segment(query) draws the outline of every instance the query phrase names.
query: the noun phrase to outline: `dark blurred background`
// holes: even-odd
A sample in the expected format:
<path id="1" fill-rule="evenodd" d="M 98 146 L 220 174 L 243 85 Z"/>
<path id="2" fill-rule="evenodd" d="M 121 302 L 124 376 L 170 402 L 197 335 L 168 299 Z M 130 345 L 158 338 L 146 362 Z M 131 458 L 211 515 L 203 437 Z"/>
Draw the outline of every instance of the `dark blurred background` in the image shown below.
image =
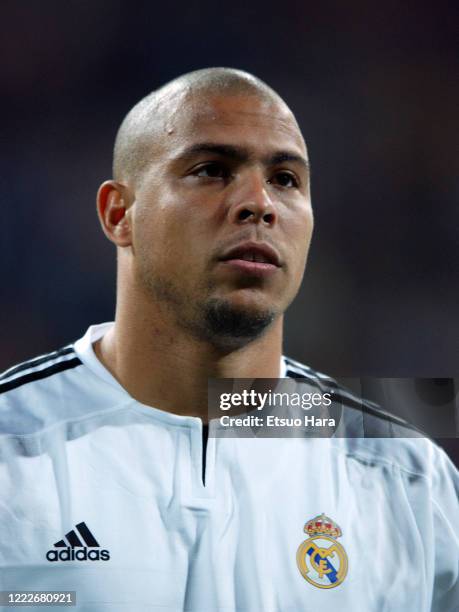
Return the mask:
<path id="1" fill-rule="evenodd" d="M 95 211 L 95 196 L 99 183 L 111 175 L 111 150 L 117 127 L 130 107 L 152 89 L 188 70 L 215 65 L 231 66 L 251 71 L 277 89 L 295 111 L 307 141 L 312 163 L 312 192 L 317 226 L 302 290 L 287 316 L 285 352 L 293 357 L 334 376 L 449 377 L 457 375 L 459 360 L 458 285 L 459 237 L 457 114 L 459 96 L 457 27 L 459 10 L 453 3 L 392 2 L 253 2 L 222 4 L 214 2 L 162 3 L 119 0 L 16 2 L 2 2 L 0 25 L 0 60 L 2 133 L 0 157 L 3 230 L 0 250 L 3 264 L 0 368 L 62 345 L 82 335 L 87 325 L 113 318 L 115 290 L 115 252 L 98 227 Z"/>

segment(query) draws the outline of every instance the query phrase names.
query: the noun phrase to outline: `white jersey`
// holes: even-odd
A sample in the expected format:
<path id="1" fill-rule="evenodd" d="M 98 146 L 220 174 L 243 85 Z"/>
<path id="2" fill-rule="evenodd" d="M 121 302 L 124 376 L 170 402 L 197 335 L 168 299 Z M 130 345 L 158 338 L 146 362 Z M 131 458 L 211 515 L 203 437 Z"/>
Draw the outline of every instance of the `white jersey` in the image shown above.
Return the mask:
<path id="1" fill-rule="evenodd" d="M 78 611 L 179 612 L 457 612 L 459 608 L 459 478 L 456 470 L 440 447 L 424 438 L 350 437 L 270 439 L 208 438 L 206 446 L 200 418 L 178 416 L 134 401 L 96 358 L 91 344 L 105 333 L 109 324 L 91 327 L 84 337 L 71 346 L 8 370 L 0 380 L 0 591 L 75 591 Z M 352 396 L 341 390 L 333 381 L 283 357 L 282 375 L 311 379 L 311 384 L 332 389 L 343 399 L 352 421 L 356 422 Z M 378 424 L 400 425 L 369 407 L 366 416 Z"/>

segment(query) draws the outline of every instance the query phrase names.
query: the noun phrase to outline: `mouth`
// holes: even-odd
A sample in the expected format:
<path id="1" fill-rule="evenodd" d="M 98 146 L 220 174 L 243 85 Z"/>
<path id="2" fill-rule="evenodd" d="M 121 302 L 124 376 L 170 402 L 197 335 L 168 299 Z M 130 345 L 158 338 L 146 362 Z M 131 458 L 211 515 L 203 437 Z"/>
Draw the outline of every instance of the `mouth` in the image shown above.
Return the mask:
<path id="1" fill-rule="evenodd" d="M 229 249 L 219 259 L 221 263 L 237 272 L 254 276 L 261 277 L 269 276 L 281 268 L 282 264 L 279 255 L 276 250 L 264 243 L 246 242 Z"/>

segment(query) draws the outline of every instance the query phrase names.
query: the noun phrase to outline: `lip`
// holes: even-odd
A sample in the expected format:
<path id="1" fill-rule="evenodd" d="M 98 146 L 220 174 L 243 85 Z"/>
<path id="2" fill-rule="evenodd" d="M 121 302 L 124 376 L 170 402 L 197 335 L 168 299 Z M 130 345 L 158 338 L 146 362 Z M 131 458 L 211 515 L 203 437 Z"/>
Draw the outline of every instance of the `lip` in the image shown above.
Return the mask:
<path id="1" fill-rule="evenodd" d="M 276 267 L 281 267 L 281 263 L 279 255 L 274 248 L 264 243 L 260 243 L 251 241 L 246 241 L 248 242 L 241 243 L 227 250 L 219 259 L 222 261 L 228 261 L 232 260 L 245 261 L 245 263 L 256 263 L 262 265 L 268 265 Z M 253 253 L 261 257 L 266 261 L 263 262 L 252 262 L 242 259 L 249 253 Z"/>
<path id="2" fill-rule="evenodd" d="M 251 242 L 249 241 L 237 245 L 227 250 L 219 259 L 223 265 L 237 272 L 261 278 L 272 275 L 282 266 L 278 252 L 270 246 L 264 243 Z M 263 262 L 243 260 L 243 257 L 248 253 L 254 254 L 265 259 Z"/>

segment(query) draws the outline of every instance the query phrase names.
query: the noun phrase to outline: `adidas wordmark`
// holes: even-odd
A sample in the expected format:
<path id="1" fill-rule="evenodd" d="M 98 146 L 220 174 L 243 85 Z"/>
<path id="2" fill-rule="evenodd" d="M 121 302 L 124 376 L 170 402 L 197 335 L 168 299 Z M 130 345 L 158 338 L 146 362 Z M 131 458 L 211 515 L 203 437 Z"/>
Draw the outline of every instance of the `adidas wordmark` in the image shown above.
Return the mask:
<path id="1" fill-rule="evenodd" d="M 55 549 L 50 549 L 46 555 L 47 560 L 51 562 L 64 561 L 107 561 L 111 558 L 109 551 L 105 549 L 100 550 L 100 545 L 84 522 L 76 524 L 76 530 L 80 533 L 81 540 L 75 530 L 72 530 L 65 535 L 65 539 L 60 540 L 54 544 Z"/>

